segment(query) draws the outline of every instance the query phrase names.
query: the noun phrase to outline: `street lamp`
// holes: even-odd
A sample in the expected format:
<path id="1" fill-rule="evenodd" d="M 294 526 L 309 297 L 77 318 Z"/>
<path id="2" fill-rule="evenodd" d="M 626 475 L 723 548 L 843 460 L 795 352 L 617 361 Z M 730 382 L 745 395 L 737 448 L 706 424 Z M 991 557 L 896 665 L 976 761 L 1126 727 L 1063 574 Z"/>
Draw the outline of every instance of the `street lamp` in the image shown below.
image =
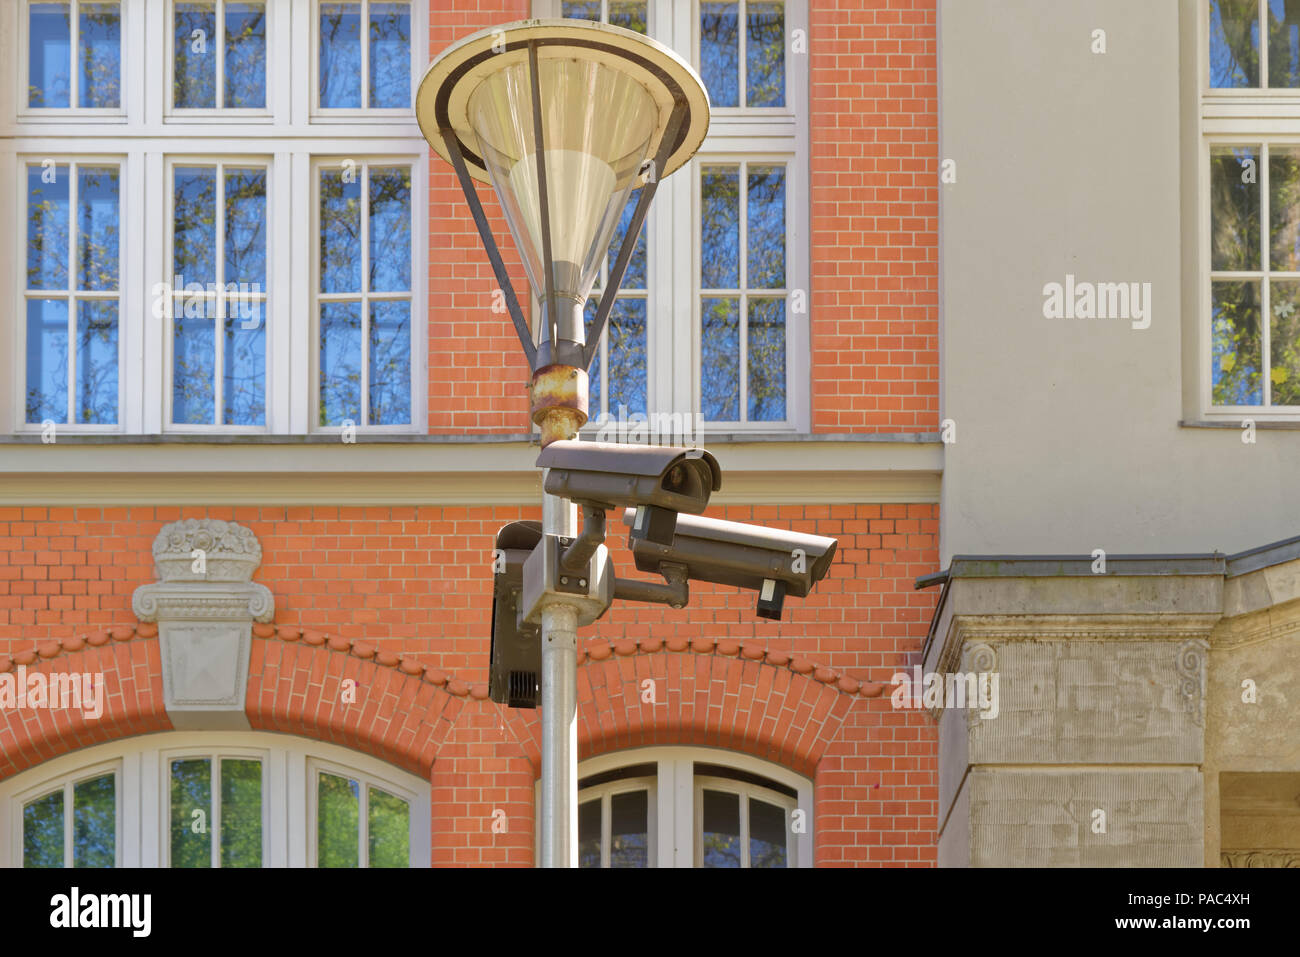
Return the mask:
<path id="1" fill-rule="evenodd" d="M 416 95 L 416 118 L 431 147 L 455 169 L 532 373 L 530 415 L 541 431 L 542 446 L 575 437 L 588 417 L 588 371 L 658 182 L 686 163 L 701 145 L 709 124 L 710 102 L 698 74 L 669 48 L 629 30 L 586 21 L 525 20 L 480 31 L 446 48 L 431 64 Z M 547 600 L 541 610 L 542 788 L 542 866 L 577 866 L 576 658 L 578 611 L 570 602 Z M 535 345 L 479 200 L 473 180 L 493 185 L 542 311 Z M 585 335 L 583 309 L 631 191 L 640 185 L 642 191 L 601 295 L 589 342 Z M 543 534 L 576 538 L 577 512 L 568 499 L 543 495 Z"/>

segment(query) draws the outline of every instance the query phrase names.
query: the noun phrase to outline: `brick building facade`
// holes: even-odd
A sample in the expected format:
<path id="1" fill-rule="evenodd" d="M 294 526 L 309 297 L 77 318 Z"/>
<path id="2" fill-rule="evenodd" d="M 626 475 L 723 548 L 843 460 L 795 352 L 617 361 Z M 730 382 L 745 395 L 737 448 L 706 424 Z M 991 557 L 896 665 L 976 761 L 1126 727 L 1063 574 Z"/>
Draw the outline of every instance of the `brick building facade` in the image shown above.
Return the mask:
<path id="1" fill-rule="evenodd" d="M 168 46 L 174 6 L 161 0 L 123 0 L 120 110 L 108 119 L 31 107 L 7 72 L 0 107 L 0 171 L 22 188 L 0 198 L 6 294 L 32 302 L 22 237 L 30 172 L 47 156 L 71 172 L 92 159 L 121 169 L 120 414 L 91 428 L 73 409 L 51 435 L 12 392 L 0 406 L 0 673 L 103 673 L 107 699 L 100 717 L 65 708 L 0 708 L 0 864 L 38 855 L 114 855 L 109 864 L 180 862 L 176 817 L 196 803 L 213 821 L 212 861 L 237 862 L 220 829 L 236 827 L 235 760 L 261 762 L 261 862 L 325 864 L 333 827 L 359 826 L 357 863 L 378 863 L 385 793 L 407 801 L 410 864 L 527 866 L 534 863 L 540 735 L 538 712 L 509 710 L 486 699 L 493 534 L 508 521 L 541 517 L 523 361 L 506 316 L 491 309 L 495 283 L 453 173 L 420 141 L 408 103 L 340 126 L 313 92 L 315 67 L 290 49 L 323 56 L 322 19 L 340 4 L 271 0 L 265 26 L 268 123 L 221 131 L 157 93 L 180 55 L 131 58 L 133 44 Z M 787 90 L 778 150 L 753 154 L 725 124 L 766 121 L 744 106 L 715 115 L 716 138 L 658 194 L 650 223 L 650 256 L 698 255 L 700 231 L 689 224 L 702 164 L 789 163 L 784 209 L 792 280 L 802 275 L 808 310 L 786 328 L 784 421 L 706 424 L 703 441 L 723 465 L 723 485 L 707 515 L 833 536 L 840 548 L 826 581 L 776 623 L 755 619 L 751 594 L 699 584 L 687 610 L 620 604 L 578 638 L 580 802 L 605 802 L 591 854 L 670 865 L 758 855 L 760 817 L 770 805 L 787 809 L 780 861 L 821 865 L 932 865 L 936 862 L 938 734 L 930 716 L 890 705 L 889 676 L 916 663 L 937 597 L 913 584 L 939 567 L 938 154 L 936 12 L 934 0 L 749 1 L 782 12 Z M 191 427 L 168 420 L 166 357 L 179 350 L 147 316 L 147 292 L 165 271 L 168 187 L 153 188 L 154 174 L 228 157 L 265 157 L 271 181 L 266 220 L 289 282 L 270 286 L 264 422 L 254 428 Z M 397 427 L 360 422 L 351 436 L 312 416 L 320 355 L 297 340 L 321 328 L 320 302 L 308 295 L 316 237 L 297 224 L 317 221 L 316 162 L 355 156 L 373 169 L 411 156 L 411 416 Z M 141 614 L 136 590 L 160 581 L 155 538 L 188 519 L 242 525 L 260 546 L 251 581 L 269 588 L 274 612 L 240 618 L 251 637 L 241 723 L 222 727 L 168 713 L 158 615 Z M 446 44 L 491 24 L 560 12 L 521 0 L 414 1 L 409 12 L 412 84 Z M 710 365 L 700 351 L 698 297 L 680 288 L 649 307 L 692 337 L 647 343 L 648 412 L 700 409 L 699 394 L 664 357 L 686 351 L 685 370 Z M 98 805 L 107 837 L 89 849 L 67 834 L 24 830 L 58 794 L 68 823 L 95 812 L 83 769 L 114 777 L 116 801 Z M 699 67 L 696 2 L 650 0 L 647 21 Z M 3 12 L 0 37 L 30 65 L 36 28 L 22 2 Z M 527 287 L 494 195 L 481 192 L 519 290 Z M 324 789 L 322 763 L 350 783 L 353 805 Z M 34 327 L 4 320 L 4 342 L 31 342 Z M 739 795 L 745 833 L 726 831 L 736 806 L 716 794 Z M 610 541 L 616 568 L 633 565 L 622 541 Z M 406 6 L 372 2 L 360 15 L 375 18 Z M 649 823 L 619 832 L 629 807 Z M 647 780 L 643 798 L 616 782 Z"/>

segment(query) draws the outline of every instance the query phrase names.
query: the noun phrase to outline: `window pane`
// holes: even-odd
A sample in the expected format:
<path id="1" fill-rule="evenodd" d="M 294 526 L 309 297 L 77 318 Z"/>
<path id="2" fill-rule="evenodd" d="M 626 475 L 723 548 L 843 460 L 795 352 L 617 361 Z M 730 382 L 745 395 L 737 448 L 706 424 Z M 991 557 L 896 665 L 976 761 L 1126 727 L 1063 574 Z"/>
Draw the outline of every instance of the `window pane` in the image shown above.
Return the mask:
<path id="1" fill-rule="evenodd" d="M 703 167 L 701 173 L 702 218 L 701 229 L 701 284 L 703 289 L 737 289 L 740 283 L 739 230 L 739 167 Z"/>
<path id="2" fill-rule="evenodd" d="M 223 349 L 223 424 L 243 426 L 265 426 L 265 302 L 243 300 L 234 301 L 228 300 Z"/>
<path id="3" fill-rule="evenodd" d="M 225 38 L 223 107 L 232 108 L 264 108 L 266 104 L 266 19 L 265 4 L 260 2 L 234 2 L 227 0 L 225 7 Z"/>
<path id="4" fill-rule="evenodd" d="M 76 390 L 75 422 L 87 424 L 116 424 L 118 417 L 118 348 L 119 308 L 116 300 L 80 300 L 77 306 L 77 349 L 75 357 Z"/>
<path id="5" fill-rule="evenodd" d="M 361 290 L 361 194 L 361 169 L 321 169 L 320 178 L 321 201 L 320 212 L 321 243 L 320 250 L 320 291 L 325 293 L 356 292 Z"/>
<path id="6" fill-rule="evenodd" d="M 1263 401 L 1260 373 L 1261 361 L 1259 283 L 1255 281 L 1221 282 L 1212 282 L 1212 370 L 1213 404 L 1218 405 L 1260 405 Z"/>
<path id="7" fill-rule="evenodd" d="M 69 3 L 33 3 L 29 9 L 29 77 L 28 106 L 36 108 L 70 107 L 71 29 Z"/>
<path id="8" fill-rule="evenodd" d="M 735 107 L 740 105 L 738 92 L 739 32 L 738 4 L 734 2 L 701 2 L 700 7 L 700 71 L 713 107 Z"/>
<path id="9" fill-rule="evenodd" d="M 410 325 L 410 303 L 406 301 L 372 301 L 369 334 L 369 425 L 396 425 L 409 423 L 411 382 L 410 357 L 411 346 Z"/>
<path id="10" fill-rule="evenodd" d="M 321 304 L 320 326 L 321 332 L 320 361 L 320 425 L 325 426 L 341 426 L 346 418 L 357 424 L 361 423 L 360 406 L 361 376 L 361 304 L 356 302 L 330 302 Z"/>
<path id="11" fill-rule="evenodd" d="M 30 424 L 47 421 L 66 422 L 68 418 L 68 306 L 66 300 L 42 300 L 32 299 L 27 302 L 26 369 L 26 419 Z"/>
<path id="12" fill-rule="evenodd" d="M 266 231 L 267 175 L 265 168 L 237 168 L 226 167 L 224 171 L 225 233 L 224 242 L 225 246 L 224 279 L 225 284 L 237 283 L 256 284 L 256 289 L 242 291 L 264 292 L 266 280 Z"/>
<path id="13" fill-rule="evenodd" d="M 174 323 L 175 333 L 173 347 L 173 422 L 177 424 L 215 424 L 215 322 L 204 314 L 210 311 L 208 301 L 202 297 L 196 296 L 186 300 L 185 311 L 194 315 L 178 315 Z"/>
<path id="14" fill-rule="evenodd" d="M 174 171 L 174 221 L 173 232 L 175 288 L 179 290 L 185 285 L 195 283 L 205 287 L 216 282 L 215 252 L 216 248 L 216 172 L 214 168 L 176 167 Z"/>
<path id="15" fill-rule="evenodd" d="M 253 759 L 235 759 L 223 758 L 221 762 L 221 867 L 262 867 L 262 770 L 260 761 Z"/>
<path id="16" fill-rule="evenodd" d="M 359 867 L 359 785 L 356 781 L 330 774 L 322 773 L 318 777 L 317 824 L 318 852 L 318 867 Z"/>
<path id="17" fill-rule="evenodd" d="M 786 391 L 785 368 L 786 348 L 785 299 L 752 299 L 748 300 L 747 353 L 748 374 L 747 387 L 748 419 L 754 421 L 783 421 L 786 417 Z"/>
<path id="18" fill-rule="evenodd" d="M 601 864 L 601 802 L 599 798 L 581 803 L 578 810 L 578 867 L 583 868 L 599 868 Z"/>
<path id="19" fill-rule="evenodd" d="M 644 34 L 647 34 L 647 0 L 610 0 L 608 23 Z M 599 4 L 596 4 L 597 14 L 589 19 L 599 19 Z"/>
<path id="20" fill-rule="evenodd" d="M 741 864 L 739 809 L 739 795 L 732 793 L 707 790 L 703 792 L 702 830 L 703 868 L 739 868 Z"/>
<path id="21" fill-rule="evenodd" d="M 119 285 L 119 175 L 117 167 L 79 167 L 77 188 L 78 222 L 78 288 L 92 290 L 115 290 Z"/>
<path id="22" fill-rule="evenodd" d="M 369 171 L 370 208 L 369 213 L 369 287 L 371 291 L 409 291 L 411 287 L 411 180 L 409 167 L 372 167 Z"/>
<path id="23" fill-rule="evenodd" d="M 185 759 L 171 761 L 170 802 L 170 862 L 172 867 L 211 868 L 211 845 L 210 830 L 212 823 L 211 764 L 210 759 Z"/>
<path id="24" fill-rule="evenodd" d="M 755 2 L 751 1 L 746 6 L 747 28 L 746 55 L 746 105 L 750 107 L 782 107 L 785 101 L 784 26 L 784 4 L 780 2 Z"/>
<path id="25" fill-rule="evenodd" d="M 65 165 L 40 166 L 28 165 L 28 223 L 27 286 L 31 289 L 67 289 L 70 234 L 69 166 Z"/>
<path id="26" fill-rule="evenodd" d="M 173 101 L 176 108 L 214 108 L 216 104 L 216 57 L 217 43 L 215 3 L 210 2 L 176 2 L 173 27 L 174 47 L 174 80 Z"/>
<path id="27" fill-rule="evenodd" d="M 638 236 L 620 285 L 620 289 L 647 289 L 647 217 Z M 607 256 L 609 269 L 612 270 L 626 234 L 630 226 L 636 206 L 640 196 L 640 187 L 631 192 L 622 212 L 618 225 L 612 238 Z"/>
<path id="28" fill-rule="evenodd" d="M 360 4 L 353 2 L 340 3 L 322 3 L 320 7 L 319 34 L 319 103 L 322 108 L 361 107 L 360 77 L 361 27 Z"/>
<path id="29" fill-rule="evenodd" d="M 1259 87 L 1259 41 L 1258 0 L 1210 0 L 1210 88 Z"/>
<path id="30" fill-rule="evenodd" d="M 609 402 L 611 413 L 617 417 L 620 406 L 626 406 L 626 414 L 647 413 L 647 303 L 645 299 L 622 299 L 616 301 L 608 320 L 608 343 L 610 367 Z"/>
<path id="31" fill-rule="evenodd" d="M 23 806 L 23 866 L 33 868 L 61 868 L 64 863 L 64 790 L 60 789 Z"/>
<path id="32" fill-rule="evenodd" d="M 1273 405 L 1300 405 L 1300 280 L 1275 281 L 1271 284 L 1270 297 L 1272 316 L 1271 340 L 1272 364 L 1271 373 Z"/>
<path id="33" fill-rule="evenodd" d="M 369 105 L 374 108 L 406 108 L 410 106 L 410 6 L 403 2 L 376 2 L 372 0 L 369 7 L 370 23 L 369 76 Z"/>
<path id="34" fill-rule="evenodd" d="M 611 829 L 610 868 L 648 868 L 648 817 L 649 811 L 647 790 L 614 794 L 611 798 Z"/>
<path id="35" fill-rule="evenodd" d="M 1270 228 L 1271 269 L 1287 271 L 1300 271 L 1300 147 L 1270 146 L 1269 157 Z"/>
<path id="36" fill-rule="evenodd" d="M 749 166 L 747 181 L 747 283 L 750 288 L 783 288 L 785 284 L 785 240 L 786 236 L 785 209 L 785 166 Z"/>
<path id="37" fill-rule="evenodd" d="M 1216 146 L 1211 148 L 1211 223 L 1212 269 L 1218 271 L 1235 271 L 1256 270 L 1260 269 L 1260 228 L 1259 147 Z"/>
<path id="38" fill-rule="evenodd" d="M 1269 86 L 1280 88 L 1294 88 L 1300 86 L 1300 9 L 1293 0 L 1270 0 L 1268 5 L 1269 39 L 1269 53 L 1268 60 Z"/>
<path id="39" fill-rule="evenodd" d="M 73 835 L 73 866 L 79 868 L 110 868 L 115 866 L 116 818 L 115 774 L 110 773 L 96 778 L 80 782 L 74 786 Z"/>
<path id="40" fill-rule="evenodd" d="M 589 390 L 588 401 L 590 414 L 593 419 L 598 418 L 601 413 L 602 389 L 602 362 L 601 351 L 597 349 L 588 371 L 589 379 Z M 593 291 L 584 306 L 584 319 L 585 341 L 591 342 L 594 331 L 594 320 L 598 304 L 599 295 Z"/>
<path id="41" fill-rule="evenodd" d="M 86 2 L 82 1 L 79 8 L 80 81 L 78 98 L 80 107 L 101 108 L 116 108 L 120 106 L 120 48 L 121 20 L 118 2 Z"/>
<path id="42" fill-rule="evenodd" d="M 369 867 L 409 867 L 409 807 L 406 801 L 378 789 L 369 788 L 368 801 Z"/>
<path id="43" fill-rule="evenodd" d="M 561 11 L 561 17 L 566 18 L 582 19 L 599 22 L 601 18 L 601 0 L 563 0 Z"/>
<path id="44" fill-rule="evenodd" d="M 702 302 L 702 352 L 701 385 L 702 412 L 706 419 L 714 421 L 735 421 L 739 419 L 739 300 L 732 298 L 705 298 Z"/>
<path id="45" fill-rule="evenodd" d="M 751 868 L 788 868 L 785 822 L 787 814 L 783 808 L 758 800 L 749 798 L 749 839 Z"/>

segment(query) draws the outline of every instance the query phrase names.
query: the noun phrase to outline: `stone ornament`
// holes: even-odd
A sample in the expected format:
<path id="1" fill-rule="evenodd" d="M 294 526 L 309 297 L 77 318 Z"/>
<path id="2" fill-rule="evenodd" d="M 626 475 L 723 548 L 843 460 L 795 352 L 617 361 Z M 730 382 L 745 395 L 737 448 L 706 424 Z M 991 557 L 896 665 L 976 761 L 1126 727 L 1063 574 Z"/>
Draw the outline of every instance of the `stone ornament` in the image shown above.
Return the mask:
<path id="1" fill-rule="evenodd" d="M 133 611 L 142 622 L 157 622 L 162 656 L 165 706 L 174 728 L 188 730 L 234 730 L 250 728 L 244 712 L 253 622 L 270 622 L 274 613 L 274 599 L 267 586 L 250 581 L 261 560 L 261 547 L 251 530 L 235 523 L 212 519 L 187 519 L 165 525 L 154 541 L 152 552 L 160 582 L 136 588 L 132 600 Z"/>

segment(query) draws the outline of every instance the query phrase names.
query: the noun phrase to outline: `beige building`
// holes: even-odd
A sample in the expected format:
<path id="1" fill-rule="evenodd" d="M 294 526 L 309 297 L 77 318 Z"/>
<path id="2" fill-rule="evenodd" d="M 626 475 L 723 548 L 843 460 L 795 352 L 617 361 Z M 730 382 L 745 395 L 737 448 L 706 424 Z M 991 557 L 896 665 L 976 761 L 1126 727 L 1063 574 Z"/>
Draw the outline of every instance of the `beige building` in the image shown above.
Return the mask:
<path id="1" fill-rule="evenodd" d="M 1294 477 L 1300 469 L 1300 36 L 1296 5 L 1237 0 L 943 0 L 940 5 L 942 208 L 942 402 L 946 448 L 941 515 L 943 574 L 924 583 L 944 586 L 923 656 L 925 671 L 996 673 L 1000 698 L 996 720 L 950 705 L 941 716 L 940 864 L 961 866 L 1296 866 L 1300 859 L 1300 541 Z"/>

